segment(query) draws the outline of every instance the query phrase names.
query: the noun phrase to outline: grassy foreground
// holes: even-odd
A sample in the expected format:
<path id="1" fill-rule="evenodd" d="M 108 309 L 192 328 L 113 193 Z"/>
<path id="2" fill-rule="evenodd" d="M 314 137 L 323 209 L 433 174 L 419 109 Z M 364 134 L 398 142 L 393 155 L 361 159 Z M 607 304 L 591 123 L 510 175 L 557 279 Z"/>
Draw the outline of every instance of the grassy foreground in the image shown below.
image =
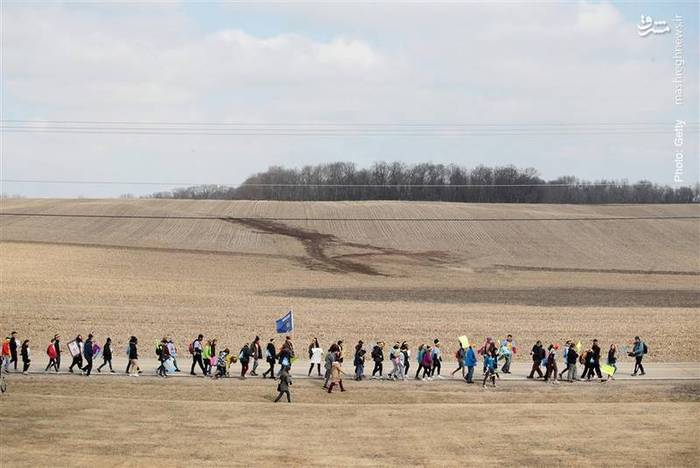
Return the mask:
<path id="1" fill-rule="evenodd" d="M 194 464 L 239 465 L 463 465 L 506 463 L 518 466 L 528 465 L 697 466 L 700 456 L 697 435 L 692 429 L 700 413 L 700 383 L 619 382 L 553 386 L 529 382 L 506 382 L 495 390 L 462 384 L 436 385 L 425 382 L 347 382 L 348 392 L 330 395 L 323 393 L 317 380 L 298 380 L 293 387 L 294 404 L 274 403 L 275 383 L 266 380 L 220 381 L 197 379 L 110 378 L 89 380 L 67 376 L 34 376 L 12 380 L 10 392 L 0 399 L 0 427 L 2 431 L 0 459 L 15 466 L 75 465 L 190 466 Z"/>

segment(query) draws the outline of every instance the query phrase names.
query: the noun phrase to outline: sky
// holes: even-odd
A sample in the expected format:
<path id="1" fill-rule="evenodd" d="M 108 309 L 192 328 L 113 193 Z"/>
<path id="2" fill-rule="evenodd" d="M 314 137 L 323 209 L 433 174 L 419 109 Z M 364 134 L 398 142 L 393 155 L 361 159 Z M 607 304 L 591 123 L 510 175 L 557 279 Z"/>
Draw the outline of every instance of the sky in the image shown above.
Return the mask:
<path id="1" fill-rule="evenodd" d="M 290 167 L 336 161 L 353 161 L 363 168 L 376 161 L 431 162 L 446 164 L 533 167 L 546 179 L 570 174 L 586 180 L 618 179 L 645 180 L 678 186 L 699 182 L 698 129 L 698 5 L 694 2 L 547 2 L 395 1 L 361 2 L 279 1 L 273 2 L 144 0 L 4 1 L 2 8 L 2 194 L 31 197 L 111 197 L 126 193 L 140 195 L 168 189 L 173 185 L 76 183 L 81 182 L 127 182 L 236 184 L 274 164 Z M 683 105 L 674 102 L 675 15 L 683 17 Z M 670 33 L 639 36 L 641 15 L 669 24 Z M 682 145 L 676 147 L 676 121 L 684 121 Z M 682 175 L 677 175 L 679 150 L 682 155 Z M 48 184 L 28 180 L 70 181 Z"/>

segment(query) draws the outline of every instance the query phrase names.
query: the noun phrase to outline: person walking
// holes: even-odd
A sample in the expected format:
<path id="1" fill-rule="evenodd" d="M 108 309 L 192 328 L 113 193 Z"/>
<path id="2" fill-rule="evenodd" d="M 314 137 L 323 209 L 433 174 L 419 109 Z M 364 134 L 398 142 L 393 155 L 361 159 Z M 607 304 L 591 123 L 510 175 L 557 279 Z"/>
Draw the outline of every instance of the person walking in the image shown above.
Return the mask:
<path id="1" fill-rule="evenodd" d="M 46 367 L 44 372 L 48 372 L 49 369 L 53 367 L 55 370 L 55 372 L 58 372 L 57 357 L 57 352 L 55 346 L 55 340 L 58 335 L 55 335 L 54 339 L 49 342 L 46 352 L 49 359 L 49 361 Z"/>
<path id="2" fill-rule="evenodd" d="M 400 350 L 400 346 L 397 341 L 392 348 L 389 357 L 393 367 L 391 372 L 387 375 L 390 380 L 404 380 L 405 377 L 403 361 L 404 357 Z"/>
<path id="3" fill-rule="evenodd" d="M 84 349 L 82 337 L 83 336 L 79 335 L 75 338 L 74 342 L 77 347 L 74 351 L 71 351 L 73 358 L 71 365 L 69 367 L 69 372 L 73 374 L 73 369 L 77 364 L 79 371 L 83 366 L 83 347 Z"/>
<path id="4" fill-rule="evenodd" d="M 337 344 L 338 350 L 336 353 L 337 355 L 335 359 L 336 360 L 342 364 L 344 361 L 344 347 L 343 340 L 338 340 L 336 344 Z"/>
<path id="5" fill-rule="evenodd" d="M 338 385 L 342 393 L 346 391 L 343 386 L 342 375 L 346 374 L 342 369 L 342 363 L 338 360 L 340 356 L 336 356 L 336 360 L 333 361 L 331 369 L 331 382 L 327 391 L 330 395 L 335 385 Z M 336 353 L 339 354 L 339 352 Z"/>
<path id="6" fill-rule="evenodd" d="M 109 367 L 110 373 L 114 373 L 112 365 L 112 341 L 110 337 L 107 337 L 102 351 L 102 356 L 103 362 L 97 369 L 98 373 L 101 373 L 101 369 L 106 365 L 110 366 Z"/>
<path id="7" fill-rule="evenodd" d="M 432 351 L 432 366 L 430 376 L 433 377 L 437 374 L 437 378 L 442 379 L 444 378 L 440 375 L 442 358 L 441 347 L 439 339 L 435 338 L 434 341 L 434 345 Z"/>
<path id="8" fill-rule="evenodd" d="M 93 335 L 90 333 L 84 343 L 83 348 L 83 354 L 85 358 L 86 365 L 80 369 L 86 376 L 90 376 L 93 365 L 93 354 L 94 356 L 93 347 Z"/>
<path id="9" fill-rule="evenodd" d="M 2 365 L 2 372 L 9 373 L 9 367 L 11 359 L 10 346 L 10 340 L 12 339 L 8 335 L 2 343 L 2 349 L 0 355 L 0 362 Z"/>
<path id="10" fill-rule="evenodd" d="M 562 380 L 564 373 L 567 373 L 569 369 L 568 359 L 567 358 L 569 349 L 571 348 L 571 344 L 572 342 L 571 340 L 567 340 L 564 345 L 562 351 L 562 359 L 564 363 L 566 366 L 563 370 L 559 372 L 559 380 Z"/>
<path id="11" fill-rule="evenodd" d="M 294 345 L 292 340 L 290 336 L 286 336 L 284 342 L 282 346 L 282 350 L 285 351 L 287 356 L 288 356 L 289 362 L 288 366 L 291 368 L 292 360 L 296 357 Z"/>
<path id="12" fill-rule="evenodd" d="M 287 402 L 291 404 L 291 399 L 290 388 L 289 388 L 292 384 L 292 380 L 291 376 L 287 367 L 283 367 L 279 375 L 279 382 L 277 387 L 278 395 L 274 401 L 275 403 L 280 401 L 283 395 L 286 395 Z"/>
<path id="13" fill-rule="evenodd" d="M 262 358 L 263 354 L 262 352 L 262 348 L 260 344 L 260 337 L 256 335 L 251 345 L 251 356 L 253 360 L 253 366 L 250 375 L 253 376 L 257 376 L 257 369 L 259 364 L 258 361 Z"/>
<path id="14" fill-rule="evenodd" d="M 196 375 L 195 371 L 195 367 L 197 364 L 200 368 L 204 376 L 207 376 L 206 371 L 204 366 L 202 354 L 203 352 L 203 348 L 202 341 L 204 337 L 202 334 L 199 334 L 196 339 L 192 343 L 189 350 L 192 356 L 192 362 L 190 374 L 192 375 Z"/>
<path id="15" fill-rule="evenodd" d="M 583 367 L 582 375 L 581 373 L 580 379 L 586 379 L 588 380 L 591 373 L 590 369 L 592 362 L 592 350 L 588 347 L 579 357 L 579 362 Z"/>
<path id="16" fill-rule="evenodd" d="M 275 379 L 274 368 L 276 361 L 277 356 L 276 349 L 274 343 L 275 337 L 271 338 L 266 346 L 266 360 L 269 365 L 269 369 L 263 373 L 262 377 L 266 378 L 269 373 L 270 379 Z"/>
<path id="17" fill-rule="evenodd" d="M 616 354 L 617 350 L 616 346 L 613 342 L 610 346 L 607 357 L 606 363 L 613 368 L 613 373 L 608 375 L 606 380 L 615 380 L 614 376 L 617 371 L 617 364 L 616 366 L 617 358 Z"/>
<path id="18" fill-rule="evenodd" d="M 423 373 L 422 380 L 432 380 L 433 364 L 433 353 L 432 348 L 429 344 L 425 349 L 423 355 L 423 363 L 422 361 L 423 369 Z"/>
<path id="19" fill-rule="evenodd" d="M 407 379 L 409 374 L 408 374 L 410 367 L 410 352 L 409 345 L 408 347 L 406 340 L 401 343 L 400 349 L 403 355 L 403 359 L 404 367 L 403 372 Z"/>
<path id="20" fill-rule="evenodd" d="M 545 359 L 546 353 L 540 340 L 538 340 L 531 350 L 530 354 L 533 362 L 531 371 L 527 378 L 532 379 L 534 378 L 534 374 L 537 373 L 539 378 L 543 378 L 543 375 L 540 369 L 541 362 Z"/>
<path id="21" fill-rule="evenodd" d="M 308 372 L 309 378 L 315 365 L 317 369 L 318 377 L 322 377 L 321 370 L 321 364 L 323 355 L 323 351 L 319 344 L 318 340 L 315 336 L 309 345 L 308 354 L 310 362 L 310 366 Z"/>
<path id="22" fill-rule="evenodd" d="M 482 385 L 483 388 L 486 388 L 486 383 L 490 380 L 494 388 L 496 387 L 496 379 L 498 376 L 497 357 L 497 353 L 492 350 L 483 357 L 484 361 L 486 370 L 484 374 Z"/>
<path id="23" fill-rule="evenodd" d="M 224 350 L 220 351 L 217 357 L 217 362 L 216 371 L 214 375 L 214 379 L 224 378 L 227 374 L 227 368 L 229 364 L 229 355 L 230 351 L 229 348 L 225 348 Z"/>
<path id="24" fill-rule="evenodd" d="M 463 346 L 461 342 L 459 342 L 459 346 L 457 352 L 456 350 L 455 356 L 457 363 L 458 367 L 450 373 L 453 377 L 455 373 L 461 371 L 463 379 L 465 376 L 465 357 L 466 351 Z"/>
<path id="25" fill-rule="evenodd" d="M 10 364 L 13 364 L 14 370 L 17 373 L 18 361 L 18 355 L 19 341 L 17 338 L 17 331 L 12 331 L 10 335 L 10 341 L 9 345 L 10 349 Z"/>
<path id="26" fill-rule="evenodd" d="M 598 340 L 594 339 L 592 343 L 592 347 L 591 348 L 592 352 L 591 367 L 589 370 L 589 378 L 593 376 L 594 372 L 598 379 L 602 380 L 602 376 L 600 368 L 601 349 L 598 344 Z"/>
<path id="27" fill-rule="evenodd" d="M 567 381 L 572 382 L 578 380 L 577 369 L 578 354 L 576 351 L 574 342 L 568 342 L 568 349 L 565 348 L 563 351 L 565 357 L 567 376 Z M 559 374 L 559 378 L 561 379 L 563 372 Z"/>
<path id="28" fill-rule="evenodd" d="M 177 360 L 177 348 L 172 339 L 173 338 L 168 338 L 167 345 L 168 350 L 174 369 L 175 372 L 181 372 L 178 365 Z"/>
<path id="29" fill-rule="evenodd" d="M 240 379 L 247 379 L 246 374 L 249 368 L 249 364 L 251 356 L 252 355 L 249 343 L 245 343 L 239 353 L 239 361 L 241 365 L 241 372 Z"/>
<path id="30" fill-rule="evenodd" d="M 426 347 L 425 343 L 418 346 L 416 358 L 417 362 L 417 370 L 415 376 L 415 380 L 418 380 L 422 377 L 418 376 L 423 368 L 423 358 L 425 351 Z"/>
<path id="31" fill-rule="evenodd" d="M 330 347 L 326 355 L 324 369 L 325 367 L 325 378 L 323 388 L 327 389 L 331 379 L 332 371 L 332 367 L 333 363 L 337 360 L 339 349 L 337 343 L 333 343 Z"/>
<path id="32" fill-rule="evenodd" d="M 203 343 L 202 350 L 202 358 L 204 369 L 204 375 L 211 375 L 211 364 L 212 350 L 213 352 L 212 345 L 212 340 L 210 339 Z"/>
<path id="33" fill-rule="evenodd" d="M 639 336 L 636 336 L 635 339 L 632 354 L 635 359 L 635 363 L 634 370 L 632 376 L 637 376 L 639 371 L 642 377 L 646 374 L 643 366 L 642 362 L 644 355 L 648 353 L 648 348 L 646 344 L 641 340 Z"/>
<path id="34" fill-rule="evenodd" d="M 544 379 L 545 382 L 549 381 L 551 377 L 553 383 L 558 383 L 558 372 L 556 360 L 556 352 L 558 349 L 558 345 L 554 344 L 550 344 L 548 348 L 547 361 L 546 371 Z"/>
<path id="35" fill-rule="evenodd" d="M 22 360 L 23 365 L 22 374 L 27 375 L 30 367 L 31 357 L 31 353 L 29 345 L 29 339 L 25 339 L 21 345 L 20 352 Z"/>
<path id="36" fill-rule="evenodd" d="M 468 384 L 473 384 L 473 378 L 474 370 L 477 364 L 477 357 L 473 345 L 470 344 L 466 351 L 465 356 L 465 361 L 464 363 L 467 368 L 467 374 L 465 379 Z"/>
<path id="37" fill-rule="evenodd" d="M 55 366 L 56 372 L 59 372 L 60 367 L 61 363 L 61 355 L 60 340 L 60 336 L 61 335 L 57 334 L 54 337 L 54 345 L 56 353 L 55 364 L 56 362 Z"/>
<path id="38" fill-rule="evenodd" d="M 353 363 L 355 367 L 355 381 L 361 381 L 364 377 L 364 368 L 365 356 L 366 352 L 363 346 L 363 342 L 361 339 L 356 346 L 355 349 L 354 359 Z"/>
<path id="39" fill-rule="evenodd" d="M 156 352 L 160 364 L 157 370 L 157 375 L 166 378 L 167 374 L 166 364 L 170 357 L 169 350 L 167 344 L 167 338 L 163 337 L 161 341 L 157 344 L 156 348 Z"/>
<path id="40" fill-rule="evenodd" d="M 510 367 L 515 354 L 517 350 L 512 334 L 508 334 L 505 340 L 501 341 L 501 354 L 502 358 L 505 362 L 501 368 L 501 372 L 505 374 L 510 374 Z"/>
<path id="41" fill-rule="evenodd" d="M 383 355 L 383 351 L 385 344 L 382 340 L 376 343 L 371 352 L 371 357 L 374 363 L 374 366 L 372 372 L 372 379 L 377 378 L 376 375 L 378 372 L 378 378 L 382 380 L 384 353 Z"/>
<path id="42" fill-rule="evenodd" d="M 128 348 L 128 357 L 127 374 L 133 377 L 138 377 L 141 372 L 138 363 L 138 350 L 137 346 L 138 342 L 137 338 L 135 336 L 131 336 L 129 341 Z M 130 374 L 130 370 L 132 371 Z"/>

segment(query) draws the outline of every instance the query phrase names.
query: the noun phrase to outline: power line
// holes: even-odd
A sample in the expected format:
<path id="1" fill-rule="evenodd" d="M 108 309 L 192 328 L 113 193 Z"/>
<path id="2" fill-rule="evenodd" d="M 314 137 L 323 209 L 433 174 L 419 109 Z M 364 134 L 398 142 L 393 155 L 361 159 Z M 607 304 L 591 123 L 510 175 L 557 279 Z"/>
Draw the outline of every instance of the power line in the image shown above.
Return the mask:
<path id="1" fill-rule="evenodd" d="M 669 127 L 668 122 L 654 122 L 650 121 L 626 122 L 521 122 L 514 123 L 500 122 L 477 123 L 473 122 L 347 122 L 311 121 L 301 122 L 297 121 L 289 122 L 252 122 L 218 121 L 201 122 L 191 121 L 148 121 L 110 120 L 37 120 L 1 119 L 0 122 L 18 124 L 34 124 L 38 125 L 51 124 L 84 124 L 107 125 L 177 125 L 244 126 L 371 126 L 454 126 L 467 127 L 471 126 L 482 127 L 504 127 L 523 126 L 527 127 L 538 126 L 548 127 L 553 126 L 591 126 L 595 127 L 604 126 L 650 126 Z M 688 122 L 688 125 L 698 125 L 698 122 Z"/>
<path id="2" fill-rule="evenodd" d="M 257 217 L 223 216 L 214 217 L 210 216 L 180 216 L 142 215 L 72 214 L 66 213 L 0 212 L 0 216 L 29 217 L 85 218 L 104 219 L 185 220 L 251 221 L 289 221 L 296 222 L 319 221 L 366 222 L 529 222 L 552 221 L 620 221 L 647 220 L 700 220 L 700 216 L 648 216 L 626 217 L 617 216 L 605 217 L 571 217 L 549 218 L 319 218 L 297 217 Z"/>
<path id="3" fill-rule="evenodd" d="M 322 122 L 259 122 L 255 123 L 233 122 L 103 121 L 71 120 L 49 120 L 41 121 L 19 120 L 3 120 L 0 129 L 4 133 L 104 134 L 131 135 L 179 135 L 228 136 L 308 136 L 321 137 L 410 136 L 506 136 L 555 135 L 642 134 L 667 133 L 671 127 L 667 124 L 654 122 L 602 123 L 546 123 L 534 124 L 484 123 L 428 123 L 408 122 L 390 123 L 368 122 L 344 123 Z M 689 122 L 683 129 L 687 132 L 698 132 L 698 123 Z"/>

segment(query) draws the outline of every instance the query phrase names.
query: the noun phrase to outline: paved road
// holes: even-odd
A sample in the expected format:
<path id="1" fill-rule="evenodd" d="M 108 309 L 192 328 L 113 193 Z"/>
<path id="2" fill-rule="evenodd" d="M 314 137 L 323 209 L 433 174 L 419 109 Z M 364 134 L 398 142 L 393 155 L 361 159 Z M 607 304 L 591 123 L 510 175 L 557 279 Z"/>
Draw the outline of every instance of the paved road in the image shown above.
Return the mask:
<path id="1" fill-rule="evenodd" d="M 617 380 L 700 380 L 700 362 L 672 362 L 666 363 L 652 362 L 644 363 L 647 375 L 634 377 L 630 376 L 635 362 L 631 359 L 624 359 L 618 365 Z M 531 368 L 531 362 L 514 362 L 511 367 L 511 374 L 500 374 L 501 380 L 510 381 L 524 381 Z M 115 359 L 113 364 L 116 372 L 112 374 L 104 371 L 98 374 L 95 369 L 103 362 L 99 359 L 94 362 L 93 375 L 98 378 L 105 376 L 123 376 L 126 364 L 126 359 Z M 294 378 L 306 378 L 309 367 L 309 360 L 298 360 L 292 367 L 292 374 Z M 158 362 L 154 359 L 144 359 L 139 361 L 144 376 L 155 376 L 155 370 L 158 366 Z M 454 361 L 443 362 L 442 369 L 443 379 L 434 379 L 434 381 L 459 381 L 456 375 L 454 379 L 449 375 L 456 366 Z M 171 375 L 180 378 L 193 378 L 189 373 L 191 361 L 189 357 L 178 359 L 182 372 Z M 56 373 L 50 372 L 44 374 L 43 369 L 46 363 L 35 365 L 30 369 L 30 375 L 44 375 L 48 378 Z M 346 360 L 344 370 L 350 374 L 347 378 L 351 379 L 355 368 Z M 239 376 L 241 368 L 239 364 L 234 364 L 231 370 L 231 376 Z M 63 361 L 60 374 L 68 374 L 67 369 L 70 362 Z M 262 361 L 257 369 L 260 375 L 269 366 Z M 416 365 L 412 362 L 409 371 L 411 379 L 415 376 Z M 365 367 L 365 374 L 370 375 L 374 363 L 369 363 Z M 392 366 L 389 362 L 384 361 L 384 372 L 391 370 Z M 480 362 L 475 374 L 476 378 L 481 375 Z M 583 368 L 579 364 L 578 369 L 579 376 Z M 559 371 L 563 369 L 560 364 Z"/>

